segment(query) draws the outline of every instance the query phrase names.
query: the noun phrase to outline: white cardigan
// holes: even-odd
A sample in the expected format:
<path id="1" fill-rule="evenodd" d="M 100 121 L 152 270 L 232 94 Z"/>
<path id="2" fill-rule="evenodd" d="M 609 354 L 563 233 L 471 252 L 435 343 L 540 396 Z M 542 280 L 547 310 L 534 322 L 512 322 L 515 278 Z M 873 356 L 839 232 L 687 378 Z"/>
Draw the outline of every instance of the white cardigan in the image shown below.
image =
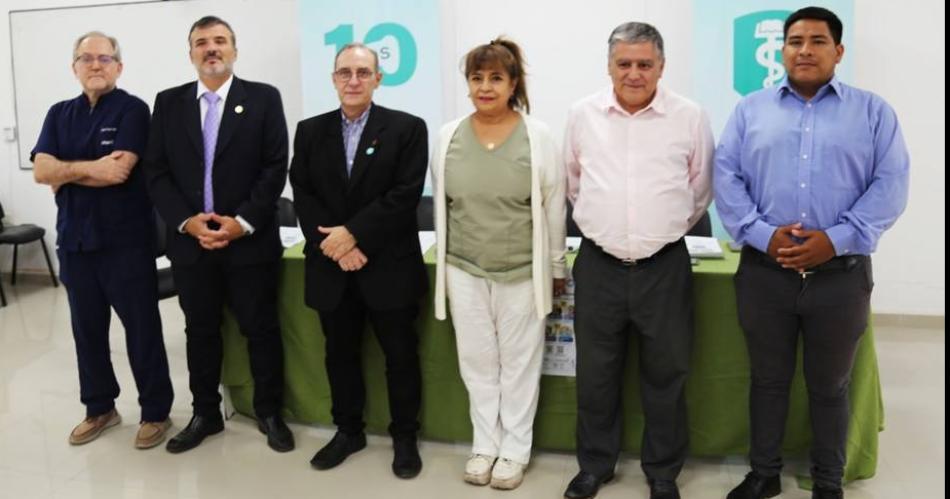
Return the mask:
<path id="1" fill-rule="evenodd" d="M 565 171 L 557 148 L 546 125 L 522 113 L 530 145 L 531 161 L 532 271 L 536 310 L 538 318 L 544 318 L 552 309 L 552 278 L 565 278 L 566 182 Z M 444 173 L 446 157 L 451 140 L 464 117 L 442 126 L 430 166 L 432 178 L 437 254 L 435 289 L 435 318 L 442 320 L 446 318 L 446 246 L 447 223 Z"/>

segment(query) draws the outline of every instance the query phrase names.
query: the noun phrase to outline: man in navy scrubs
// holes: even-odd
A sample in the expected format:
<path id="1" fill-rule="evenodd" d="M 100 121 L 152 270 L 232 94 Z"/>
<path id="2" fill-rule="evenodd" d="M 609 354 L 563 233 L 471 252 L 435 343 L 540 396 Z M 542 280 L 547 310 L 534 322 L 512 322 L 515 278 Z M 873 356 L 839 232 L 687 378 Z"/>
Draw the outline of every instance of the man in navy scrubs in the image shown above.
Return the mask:
<path id="1" fill-rule="evenodd" d="M 155 260 L 155 227 L 143 172 L 136 165 L 148 138 L 149 110 L 143 101 L 115 87 L 123 68 L 117 40 L 97 31 L 82 35 L 74 45 L 72 69 L 84 90 L 80 96 L 51 106 L 31 157 L 36 182 L 52 186 L 57 206 L 57 247 L 61 278 L 67 290 L 77 354 L 82 402 L 86 407 L 86 418 L 70 433 L 69 442 L 76 446 L 94 440 L 106 429 L 121 423 L 114 403 L 120 392 L 110 358 L 109 331 L 111 308 L 115 310 L 125 329 L 128 355 L 142 410 L 135 448 L 151 448 L 163 442 L 170 424 L 168 417 L 173 398 L 159 312 Z"/>

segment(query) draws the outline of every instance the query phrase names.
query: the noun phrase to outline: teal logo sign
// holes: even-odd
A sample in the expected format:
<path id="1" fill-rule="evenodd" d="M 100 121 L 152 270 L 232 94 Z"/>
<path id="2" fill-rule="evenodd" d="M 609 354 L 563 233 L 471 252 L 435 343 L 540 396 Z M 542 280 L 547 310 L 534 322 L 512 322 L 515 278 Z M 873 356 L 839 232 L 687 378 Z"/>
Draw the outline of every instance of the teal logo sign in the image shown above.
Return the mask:
<path id="1" fill-rule="evenodd" d="M 785 19 L 790 15 L 792 11 L 773 10 L 752 13 L 736 18 L 734 22 L 733 38 L 734 42 L 733 65 L 733 88 L 741 95 L 746 95 L 759 89 L 771 87 L 779 83 L 785 76 L 781 53 L 784 40 L 783 29 Z"/>
<path id="2" fill-rule="evenodd" d="M 374 26 L 366 33 L 363 43 L 376 50 L 380 59 L 380 67 L 384 77 L 380 83 L 384 86 L 398 86 L 408 82 L 416 71 L 417 63 L 417 44 L 410 31 L 402 25 L 397 23 L 382 23 Z M 335 52 L 340 50 L 344 46 L 354 41 L 354 24 L 342 24 L 324 35 L 324 44 L 335 46 Z M 390 66 L 391 61 L 395 63 L 395 69 L 386 70 L 385 66 Z"/>

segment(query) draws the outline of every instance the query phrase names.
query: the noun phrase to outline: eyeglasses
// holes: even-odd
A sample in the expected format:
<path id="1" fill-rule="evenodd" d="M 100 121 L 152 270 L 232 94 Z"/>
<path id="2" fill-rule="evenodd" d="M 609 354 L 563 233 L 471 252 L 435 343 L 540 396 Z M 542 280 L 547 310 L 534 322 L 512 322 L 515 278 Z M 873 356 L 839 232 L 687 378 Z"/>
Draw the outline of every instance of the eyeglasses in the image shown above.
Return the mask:
<path id="1" fill-rule="evenodd" d="M 358 68 L 355 73 L 350 68 L 342 68 L 333 72 L 334 79 L 339 82 L 348 82 L 353 78 L 354 74 L 361 81 L 366 81 L 372 78 L 375 73 L 373 70 L 366 68 Z"/>
<path id="2" fill-rule="evenodd" d="M 118 61 L 117 56 L 102 54 L 97 56 L 90 54 L 83 54 L 74 58 L 74 62 L 80 62 L 85 65 L 90 66 L 95 62 L 93 61 L 98 61 L 101 65 L 105 66 Z"/>

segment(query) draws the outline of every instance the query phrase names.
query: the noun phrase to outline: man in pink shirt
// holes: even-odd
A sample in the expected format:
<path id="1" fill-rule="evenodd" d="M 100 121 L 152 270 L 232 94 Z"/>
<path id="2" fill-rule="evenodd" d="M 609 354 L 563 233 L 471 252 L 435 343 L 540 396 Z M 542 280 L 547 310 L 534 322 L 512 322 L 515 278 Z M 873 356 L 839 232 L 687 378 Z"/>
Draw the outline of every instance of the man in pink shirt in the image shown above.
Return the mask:
<path id="1" fill-rule="evenodd" d="M 573 216 L 584 238 L 572 272 L 575 278 L 578 417 L 577 453 L 580 470 L 564 493 L 570 499 L 594 497 L 600 485 L 612 479 L 621 448 L 622 380 L 630 338 L 638 342 L 640 385 L 645 421 L 641 457 L 653 499 L 680 499 L 675 481 L 685 459 L 688 443 L 684 389 L 693 332 L 692 277 L 690 259 L 682 236 L 702 217 L 710 202 L 713 138 L 707 117 L 698 105 L 658 85 L 665 65 L 662 36 L 651 24 L 631 22 L 617 27 L 610 36 L 608 66 L 613 86 L 576 103 L 570 111 L 564 145 L 568 179 L 568 196 L 574 206 Z"/>

